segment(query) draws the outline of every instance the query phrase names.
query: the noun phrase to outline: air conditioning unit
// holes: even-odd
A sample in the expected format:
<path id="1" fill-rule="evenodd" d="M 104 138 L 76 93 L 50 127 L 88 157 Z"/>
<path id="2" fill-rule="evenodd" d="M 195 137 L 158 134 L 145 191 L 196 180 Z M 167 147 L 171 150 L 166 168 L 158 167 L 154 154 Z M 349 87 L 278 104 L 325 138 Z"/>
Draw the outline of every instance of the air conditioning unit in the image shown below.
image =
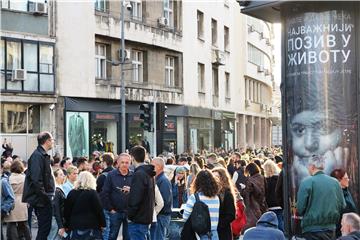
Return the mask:
<path id="1" fill-rule="evenodd" d="M 221 51 L 217 49 L 215 49 L 214 51 L 213 49 L 212 58 L 212 63 L 219 65 L 225 65 L 225 57 L 224 52 Z"/>
<path id="2" fill-rule="evenodd" d="M 125 57 L 124 59 L 125 61 L 130 59 L 131 55 L 131 54 L 130 50 L 125 49 L 124 54 L 125 52 Z M 122 52 L 120 48 L 118 51 L 118 55 L 120 62 L 122 59 Z"/>
<path id="3" fill-rule="evenodd" d="M 269 46 L 271 46 L 270 41 L 270 39 L 266 39 L 266 44 Z"/>
<path id="4" fill-rule="evenodd" d="M 26 80 L 26 72 L 27 74 L 26 70 L 22 69 L 16 69 L 12 71 L 12 76 L 11 81 L 22 81 Z"/>
<path id="5" fill-rule="evenodd" d="M 252 25 L 250 25 L 249 28 L 249 32 L 254 32 L 255 31 L 255 27 Z"/>
<path id="6" fill-rule="evenodd" d="M 270 70 L 266 69 L 265 68 L 264 72 L 266 76 L 270 75 Z"/>
<path id="7" fill-rule="evenodd" d="M 245 106 L 248 107 L 249 107 L 251 102 L 249 101 L 251 100 L 246 99 L 245 102 Z"/>
<path id="8" fill-rule="evenodd" d="M 158 24 L 160 27 L 164 27 L 169 25 L 168 19 L 164 17 L 160 17 L 159 19 L 158 17 Z"/>
<path id="9" fill-rule="evenodd" d="M 30 2 L 29 5 L 29 11 L 36 15 L 42 15 L 47 13 L 47 5 L 45 3 L 39 2 Z"/>
<path id="10" fill-rule="evenodd" d="M 257 70 L 260 74 L 260 72 L 264 72 L 264 67 L 262 66 L 258 66 Z"/>

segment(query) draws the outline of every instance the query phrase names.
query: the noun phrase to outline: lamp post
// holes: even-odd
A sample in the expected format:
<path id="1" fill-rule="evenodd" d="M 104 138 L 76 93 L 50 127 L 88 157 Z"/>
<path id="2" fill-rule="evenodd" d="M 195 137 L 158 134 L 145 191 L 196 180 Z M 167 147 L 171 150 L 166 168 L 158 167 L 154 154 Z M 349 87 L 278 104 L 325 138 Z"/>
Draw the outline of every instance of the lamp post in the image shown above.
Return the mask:
<path id="1" fill-rule="evenodd" d="M 121 0 L 121 65 L 120 63 L 121 71 L 121 86 L 120 90 L 121 106 L 121 151 L 125 153 L 126 147 L 126 118 L 125 97 L 125 84 L 124 73 L 125 53 L 125 49 L 124 28 L 124 8 L 125 0 Z"/>

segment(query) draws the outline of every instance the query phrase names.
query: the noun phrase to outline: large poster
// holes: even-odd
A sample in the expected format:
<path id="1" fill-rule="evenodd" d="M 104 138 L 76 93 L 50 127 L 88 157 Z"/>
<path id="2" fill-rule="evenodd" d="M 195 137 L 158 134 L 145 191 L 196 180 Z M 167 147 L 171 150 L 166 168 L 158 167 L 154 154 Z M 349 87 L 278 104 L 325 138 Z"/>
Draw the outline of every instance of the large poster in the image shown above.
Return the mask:
<path id="1" fill-rule="evenodd" d="M 350 189 L 354 197 L 358 200 L 357 185 L 358 187 L 357 134 L 357 83 L 355 43 L 355 16 L 353 10 L 343 5 L 303 3 L 299 5 L 294 4 L 286 11 L 285 24 L 286 37 L 285 42 L 286 46 L 285 75 L 285 101 L 287 132 L 287 158 L 289 174 L 290 203 L 292 208 L 291 212 L 293 228 L 296 223 L 297 215 L 295 207 L 297 190 L 301 181 L 309 175 L 307 168 L 307 161 L 314 155 L 322 155 L 325 159 L 325 173 L 329 174 L 336 168 L 344 168 L 350 176 Z"/>
<path id="2" fill-rule="evenodd" d="M 71 158 L 74 157 L 89 156 L 89 135 L 88 137 L 89 131 L 89 113 L 85 112 L 66 112 L 66 155 Z"/>

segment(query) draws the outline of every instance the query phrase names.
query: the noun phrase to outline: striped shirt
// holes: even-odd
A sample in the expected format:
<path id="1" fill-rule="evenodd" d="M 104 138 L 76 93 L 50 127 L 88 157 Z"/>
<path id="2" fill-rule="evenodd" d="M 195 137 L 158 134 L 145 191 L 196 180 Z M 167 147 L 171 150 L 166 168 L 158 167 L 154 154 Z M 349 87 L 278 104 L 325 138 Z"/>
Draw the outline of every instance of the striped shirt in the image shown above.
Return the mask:
<path id="1" fill-rule="evenodd" d="M 213 197 L 211 198 L 203 195 L 203 193 L 199 192 L 199 195 L 200 201 L 204 202 L 209 208 L 211 224 L 211 230 L 217 230 L 218 223 L 219 217 L 219 212 L 220 202 L 218 196 Z M 193 209 L 193 207 L 196 201 L 195 195 L 193 193 L 189 198 L 186 204 L 184 210 L 183 217 L 186 221 L 188 219 Z"/>

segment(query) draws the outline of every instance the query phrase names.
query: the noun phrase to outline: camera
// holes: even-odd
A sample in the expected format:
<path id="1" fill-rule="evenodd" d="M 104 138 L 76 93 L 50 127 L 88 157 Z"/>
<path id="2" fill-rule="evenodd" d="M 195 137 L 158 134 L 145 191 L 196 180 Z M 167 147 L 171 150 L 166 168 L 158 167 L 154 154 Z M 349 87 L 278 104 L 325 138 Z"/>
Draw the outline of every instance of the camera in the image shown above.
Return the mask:
<path id="1" fill-rule="evenodd" d="M 126 5 L 125 5 L 127 10 L 130 11 L 132 10 L 132 6 L 130 2 L 127 2 Z"/>
<path id="2" fill-rule="evenodd" d="M 51 104 L 49 107 L 49 110 L 53 111 L 55 108 L 55 104 Z"/>

